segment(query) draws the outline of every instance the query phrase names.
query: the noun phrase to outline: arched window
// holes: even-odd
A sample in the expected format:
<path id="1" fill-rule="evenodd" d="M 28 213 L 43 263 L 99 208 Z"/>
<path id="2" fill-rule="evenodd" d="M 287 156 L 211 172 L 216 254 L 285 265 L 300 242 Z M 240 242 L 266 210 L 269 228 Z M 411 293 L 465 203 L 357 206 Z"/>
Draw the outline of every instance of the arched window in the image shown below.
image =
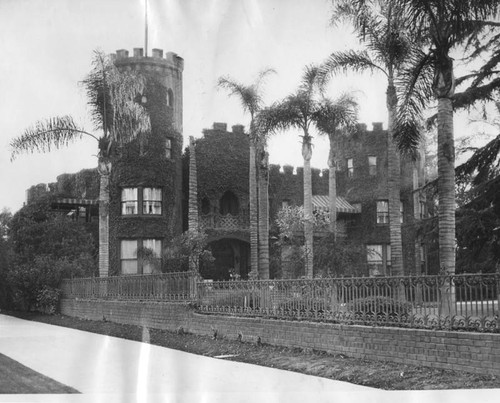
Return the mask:
<path id="1" fill-rule="evenodd" d="M 174 95 L 172 89 L 169 88 L 167 91 L 167 106 L 169 107 L 173 107 L 174 105 Z"/>
<path id="2" fill-rule="evenodd" d="M 230 191 L 226 191 L 220 200 L 220 213 L 223 215 L 227 214 L 238 215 L 239 213 L 239 202 L 237 197 Z"/>
<path id="3" fill-rule="evenodd" d="M 210 213 L 210 202 L 206 197 L 202 199 L 201 206 L 201 211 L 203 215 L 206 215 Z"/>

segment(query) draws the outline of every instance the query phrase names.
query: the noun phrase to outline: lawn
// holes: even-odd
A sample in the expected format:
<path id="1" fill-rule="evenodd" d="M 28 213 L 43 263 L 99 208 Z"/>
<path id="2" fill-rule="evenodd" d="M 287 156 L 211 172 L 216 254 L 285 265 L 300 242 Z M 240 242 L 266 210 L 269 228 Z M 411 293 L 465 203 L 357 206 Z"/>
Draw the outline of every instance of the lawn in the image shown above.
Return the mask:
<path id="1" fill-rule="evenodd" d="M 14 314 L 21 318 L 62 326 L 138 341 L 144 341 L 144 334 L 148 335 L 148 342 L 152 344 L 206 356 L 217 357 L 264 366 L 277 368 L 388 390 L 460 389 L 500 388 L 500 377 L 457 371 L 444 370 L 386 362 L 358 359 L 339 354 L 334 355 L 322 352 L 273 346 L 259 343 L 241 341 L 220 337 L 200 336 L 184 332 L 181 328 L 177 333 L 156 329 L 144 329 L 139 326 L 118 324 L 107 321 L 91 321 L 60 315 L 49 316 L 32 313 Z"/>
<path id="2" fill-rule="evenodd" d="M 0 394 L 63 394 L 80 393 L 72 388 L 64 385 L 31 369 L 0 353 Z"/>

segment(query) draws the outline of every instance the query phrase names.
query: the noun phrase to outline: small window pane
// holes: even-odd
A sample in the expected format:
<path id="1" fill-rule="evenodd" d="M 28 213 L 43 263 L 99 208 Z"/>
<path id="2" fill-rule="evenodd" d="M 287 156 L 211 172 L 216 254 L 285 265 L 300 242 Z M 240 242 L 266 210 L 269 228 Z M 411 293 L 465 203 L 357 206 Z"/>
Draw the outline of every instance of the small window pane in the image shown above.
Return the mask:
<path id="1" fill-rule="evenodd" d="M 122 211 L 122 215 L 127 215 L 138 214 L 138 209 L 137 188 L 123 188 L 121 196 Z"/>
<path id="2" fill-rule="evenodd" d="M 137 257 L 137 240 L 122 240 L 121 243 L 121 258 L 124 259 L 136 259 Z"/>
<path id="3" fill-rule="evenodd" d="M 161 188 L 143 188 L 143 214 L 162 214 L 162 195 Z"/>
<path id="4" fill-rule="evenodd" d="M 154 254 L 153 258 L 157 261 L 148 261 L 143 262 L 143 274 L 152 274 L 155 270 L 155 266 L 161 265 L 161 247 L 162 243 L 161 240 L 155 239 L 144 239 L 143 242 L 143 248 L 146 248 L 152 250 Z"/>
<path id="5" fill-rule="evenodd" d="M 137 260 L 122 260 L 121 265 L 121 270 L 122 274 L 138 274 L 138 264 Z"/>

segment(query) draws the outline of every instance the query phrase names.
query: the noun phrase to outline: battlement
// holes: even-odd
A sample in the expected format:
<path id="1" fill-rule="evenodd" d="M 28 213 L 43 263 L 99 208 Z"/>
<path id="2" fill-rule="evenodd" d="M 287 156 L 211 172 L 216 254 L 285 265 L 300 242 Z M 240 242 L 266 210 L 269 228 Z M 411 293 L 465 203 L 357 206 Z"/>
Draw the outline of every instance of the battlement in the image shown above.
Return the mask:
<path id="1" fill-rule="evenodd" d="M 303 167 L 295 167 L 291 165 L 286 165 L 282 166 L 278 164 L 269 164 L 269 170 L 271 175 L 281 175 L 285 177 L 295 176 L 302 177 L 303 175 Z M 329 170 L 325 169 L 311 168 L 311 174 L 312 178 L 316 178 L 328 177 Z"/>
<path id="2" fill-rule="evenodd" d="M 155 66 L 172 67 L 182 71 L 184 67 L 184 59 L 173 52 L 166 52 L 164 58 L 162 49 L 154 48 L 151 56 L 144 56 L 144 48 L 135 48 L 134 47 L 132 57 L 127 49 L 120 49 L 115 52 L 117 53 L 111 55 L 118 66 L 122 65 L 133 64 L 151 65 Z"/>
<path id="3" fill-rule="evenodd" d="M 375 132 L 380 132 L 384 130 L 383 127 L 383 122 L 372 122 L 372 130 L 368 130 L 367 125 L 368 124 L 362 123 L 358 123 L 356 124 L 356 128 L 358 132 L 366 132 L 370 133 Z"/>

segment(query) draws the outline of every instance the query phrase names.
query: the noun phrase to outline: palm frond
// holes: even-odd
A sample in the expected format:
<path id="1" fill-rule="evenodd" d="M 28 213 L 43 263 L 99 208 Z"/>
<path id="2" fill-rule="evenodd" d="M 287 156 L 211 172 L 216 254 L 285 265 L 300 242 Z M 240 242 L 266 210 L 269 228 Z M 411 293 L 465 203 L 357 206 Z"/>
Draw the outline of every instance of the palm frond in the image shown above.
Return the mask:
<path id="1" fill-rule="evenodd" d="M 22 135 L 14 139 L 10 142 L 11 156 L 11 161 L 21 154 L 26 153 L 43 153 L 50 152 L 53 148 L 58 149 L 65 147 L 76 140 L 80 139 L 84 135 L 90 136 L 98 140 L 94 135 L 87 132 L 77 126 L 72 117 L 68 116 L 63 116 L 59 117 L 54 117 L 43 121 L 39 121 L 32 126 L 26 129 Z"/>
<path id="2" fill-rule="evenodd" d="M 354 127 L 358 120 L 359 105 L 353 94 L 349 93 L 345 93 L 334 100 L 325 97 L 320 104 L 320 106 L 315 114 L 314 119 L 316 123 L 316 126 L 320 132 L 329 136 L 335 135 L 338 129 L 344 129 L 348 131 Z"/>
<path id="3" fill-rule="evenodd" d="M 91 111 L 92 120 L 96 129 L 104 131 L 104 137 L 109 137 L 112 142 L 124 143 L 142 133 L 150 131 L 150 121 L 149 116 L 143 106 L 135 100 L 144 93 L 146 86 L 146 77 L 134 71 L 120 71 L 115 65 L 111 57 L 100 51 L 94 51 L 93 69 L 81 83 L 85 89 Z"/>
<path id="4" fill-rule="evenodd" d="M 433 75 L 433 61 L 432 56 L 414 48 L 408 56 L 408 63 L 404 68 L 400 69 L 397 79 L 396 84 L 398 91 L 398 105 L 397 116 L 395 124 L 395 138 L 400 150 L 405 153 L 413 154 L 418 147 L 421 139 L 422 123 L 422 115 L 430 100 L 433 99 L 432 85 Z"/>
<path id="5" fill-rule="evenodd" d="M 367 51 L 358 51 L 351 50 L 343 52 L 333 52 L 321 66 L 319 70 L 318 77 L 319 82 L 324 83 L 328 77 L 340 73 L 344 73 L 353 72 L 357 73 L 367 71 L 373 72 L 377 70 L 383 72 L 386 76 L 387 74 L 384 68 L 380 66 L 372 59 Z"/>

